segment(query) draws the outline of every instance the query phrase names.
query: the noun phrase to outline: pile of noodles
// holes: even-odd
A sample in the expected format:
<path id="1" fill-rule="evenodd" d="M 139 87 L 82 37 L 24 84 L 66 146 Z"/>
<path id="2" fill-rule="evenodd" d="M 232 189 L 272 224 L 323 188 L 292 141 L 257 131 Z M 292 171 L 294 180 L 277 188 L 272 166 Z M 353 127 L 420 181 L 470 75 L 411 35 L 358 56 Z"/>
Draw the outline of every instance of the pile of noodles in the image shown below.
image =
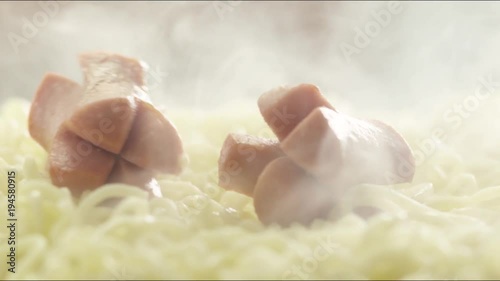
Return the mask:
<path id="1" fill-rule="evenodd" d="M 15 275 L 2 269 L 0 279 L 104 279 L 119 280 L 136 279 L 375 279 L 500 278 L 500 145 L 500 126 L 495 115 L 500 102 L 491 98 L 456 128 L 438 117 L 428 124 L 418 124 L 419 119 L 414 112 L 405 117 L 388 115 L 381 119 L 395 126 L 407 139 L 412 148 L 425 156 L 418 164 L 414 183 L 389 186 L 361 185 L 349 189 L 341 207 L 340 219 L 315 221 L 311 227 L 297 225 L 287 228 L 262 226 L 256 217 L 251 198 L 221 189 L 217 184 L 217 160 L 221 145 L 228 132 L 245 132 L 263 136 L 270 134 L 255 107 L 240 107 L 203 114 L 185 110 L 170 110 L 168 115 L 180 132 L 189 160 L 186 170 L 179 176 L 162 175 L 157 178 L 165 198 L 148 200 L 146 193 L 137 188 L 119 184 L 110 184 L 86 194 L 78 201 L 72 198 L 68 189 L 52 186 L 46 168 L 47 153 L 28 135 L 27 126 L 30 101 L 11 99 L 3 103 L 0 114 L 0 219 L 0 248 L 2 268 L 7 267 L 7 171 L 16 170 L 17 261 Z M 429 140 L 432 130 L 437 127 L 448 133 L 446 141 L 434 142 L 435 148 L 424 151 L 422 144 Z M 351 209 L 364 204 L 379 208 L 384 211 L 366 220 L 356 215 Z M 116 208 L 103 207 L 98 204 L 110 197 L 125 198 Z"/>

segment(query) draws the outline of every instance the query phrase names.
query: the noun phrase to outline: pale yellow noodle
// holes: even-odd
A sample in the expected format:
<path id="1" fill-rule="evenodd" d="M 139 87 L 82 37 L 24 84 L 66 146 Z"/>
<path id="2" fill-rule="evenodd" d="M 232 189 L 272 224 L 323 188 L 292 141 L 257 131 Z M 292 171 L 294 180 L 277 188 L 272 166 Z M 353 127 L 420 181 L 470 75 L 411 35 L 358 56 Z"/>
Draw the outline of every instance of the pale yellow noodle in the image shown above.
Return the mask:
<path id="1" fill-rule="evenodd" d="M 67 280 L 78 279 L 134 280 L 147 279 L 391 279 L 500 279 L 500 161 L 492 157 L 493 152 L 476 145 L 460 143 L 459 139 L 466 139 L 468 131 L 480 130 L 481 123 L 465 125 L 430 155 L 419 165 L 413 182 L 391 186 L 361 185 L 349 189 L 336 212 L 327 220 L 317 220 L 309 227 L 295 224 L 286 229 L 273 225 L 265 227 L 257 219 L 251 198 L 237 193 L 221 189 L 217 184 L 217 161 L 219 150 L 228 132 L 239 132 L 270 137 L 270 132 L 255 107 L 246 105 L 205 113 L 179 109 L 166 112 L 181 134 L 187 155 L 185 171 L 180 176 L 160 175 L 157 181 L 165 197 L 149 199 L 147 193 L 135 187 L 119 184 L 109 184 L 86 194 L 79 200 L 73 199 L 68 189 L 52 185 L 46 167 L 47 154 L 27 133 L 28 100 L 10 99 L 1 106 L 0 117 L 0 207 L 7 202 L 7 171 L 16 170 L 17 262 L 15 275 L 1 270 L 0 279 Z M 415 150 L 422 139 L 428 138 L 430 133 L 424 130 L 433 124 L 411 124 L 412 118 L 401 118 L 409 121 L 398 128 Z M 8 229 L 3 225 L 0 232 L 0 262 L 6 266 Z M 377 207 L 382 211 L 367 220 L 352 212 L 358 206 Z M 114 208 L 102 203 L 113 198 L 122 198 Z M 491 141 L 500 143 L 500 134 L 490 134 Z M 7 210 L 1 209 L 0 218 L 6 224 Z"/>

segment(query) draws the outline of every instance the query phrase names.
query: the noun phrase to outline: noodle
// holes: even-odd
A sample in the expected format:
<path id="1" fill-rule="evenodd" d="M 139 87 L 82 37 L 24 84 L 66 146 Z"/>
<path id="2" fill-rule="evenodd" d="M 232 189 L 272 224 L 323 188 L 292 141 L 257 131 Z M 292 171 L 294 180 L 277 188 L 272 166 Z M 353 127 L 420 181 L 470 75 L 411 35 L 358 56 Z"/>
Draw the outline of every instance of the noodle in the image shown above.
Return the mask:
<path id="1" fill-rule="evenodd" d="M 2 270 L 0 279 L 110 279 L 114 280 L 139 279 L 434 279 L 500 278 L 500 268 L 500 163 L 486 147 L 473 153 L 460 142 L 475 124 L 467 125 L 449 141 L 441 144 L 418 165 L 414 182 L 391 186 L 359 185 L 348 190 L 339 208 L 330 220 L 317 220 L 309 227 L 295 224 L 288 228 L 262 226 L 255 215 L 251 198 L 237 193 L 221 189 L 217 184 L 217 161 L 220 147 L 228 132 L 249 133 L 265 137 L 270 133 L 254 108 L 243 107 L 203 115 L 177 109 L 168 114 L 182 136 L 187 154 L 185 171 L 180 176 L 162 175 L 156 179 L 165 197 L 149 199 L 147 193 L 137 188 L 121 184 L 108 184 L 94 191 L 85 193 L 79 201 L 73 199 L 68 189 L 52 186 L 46 168 L 47 153 L 30 138 L 27 129 L 28 101 L 12 99 L 3 104 L 0 114 L 0 185 L 0 207 L 7 203 L 7 170 L 15 170 L 17 186 L 16 214 L 18 219 L 17 240 L 17 266 L 15 275 Z M 400 130 L 415 150 L 426 132 L 409 125 Z M 353 208 L 369 205 L 381 211 L 366 221 L 353 213 Z M 3 226 L 0 235 L 0 251 L 5 254 L 8 250 L 6 230 Z M 120 198 L 115 207 L 106 206 L 105 201 Z M 5 208 L 0 216 L 5 223 L 7 216 Z M 8 257 L 2 253 L 1 262 L 5 265 Z M 491 142 L 500 142 L 500 134 L 492 134 L 498 138 Z"/>

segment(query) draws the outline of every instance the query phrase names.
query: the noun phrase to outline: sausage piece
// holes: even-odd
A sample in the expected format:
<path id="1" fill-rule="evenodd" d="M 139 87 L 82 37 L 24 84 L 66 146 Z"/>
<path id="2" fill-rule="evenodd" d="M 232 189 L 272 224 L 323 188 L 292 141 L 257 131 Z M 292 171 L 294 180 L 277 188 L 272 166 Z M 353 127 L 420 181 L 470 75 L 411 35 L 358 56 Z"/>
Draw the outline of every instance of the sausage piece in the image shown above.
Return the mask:
<path id="1" fill-rule="evenodd" d="M 34 139 L 42 145 L 49 153 L 49 170 L 52 181 L 56 186 L 68 186 L 75 195 L 80 195 L 85 189 L 93 189 L 108 182 L 118 182 L 135 185 L 145 188 L 156 196 L 162 193 L 147 186 L 157 172 L 179 173 L 181 169 L 182 144 L 175 128 L 166 117 L 152 105 L 147 95 L 143 78 L 144 68 L 141 62 L 120 55 L 103 53 L 88 53 L 80 55 L 80 62 L 84 75 L 84 86 L 80 87 L 77 83 L 58 75 L 47 74 L 38 89 L 31 107 L 29 122 L 29 130 Z"/>
<path id="2" fill-rule="evenodd" d="M 342 188 L 361 183 L 384 184 L 391 184 L 412 181 L 415 169 L 414 159 L 410 148 L 403 138 L 391 127 L 379 121 L 357 119 L 324 107 L 316 109 L 295 128 L 286 139 L 281 142 L 281 150 L 298 165 L 325 183 L 332 184 L 338 188 Z"/>
<path id="3" fill-rule="evenodd" d="M 277 158 L 283 155 L 278 142 L 275 140 L 269 139 L 243 134 L 233 134 L 228 135 L 223 145 L 218 162 L 219 174 L 219 186 L 229 190 L 236 191 L 249 196 L 252 196 L 255 185 L 260 174 L 268 163 Z"/>
<path id="4" fill-rule="evenodd" d="M 28 122 L 28 126 L 30 134 L 41 146 L 47 150 L 49 149 L 56 133 L 62 123 L 68 118 L 81 95 L 82 89 L 80 85 L 73 81 L 60 75 L 52 73 L 46 74 L 38 88 L 33 99 Z"/>
<path id="5" fill-rule="evenodd" d="M 80 55 L 80 63 L 84 74 L 86 85 L 86 90 L 77 110 L 67 124 L 73 132 L 97 146 L 116 154 L 120 154 L 123 158 L 140 167 L 157 171 L 176 174 L 181 171 L 181 158 L 183 151 L 181 141 L 176 129 L 170 121 L 152 105 L 146 92 L 143 78 L 144 68 L 139 61 L 121 55 L 102 53 L 88 53 Z"/>
<path id="6" fill-rule="evenodd" d="M 316 108 L 322 106 L 335 110 L 333 107 L 320 92 L 319 88 L 311 84 L 301 84 L 294 87 L 282 87 L 274 89 L 261 95 L 258 100 L 258 107 L 265 121 L 269 126 L 281 142 L 304 118 L 305 118 Z"/>
<path id="7" fill-rule="evenodd" d="M 229 134 L 223 145 L 219 159 L 219 185 L 224 188 L 242 193 L 251 196 L 258 176 L 269 162 L 283 155 L 280 149 L 277 141 L 245 135 L 235 134 Z M 284 87 L 274 89 L 261 95 L 258 101 L 259 108 L 266 122 L 280 140 L 284 139 L 295 127 L 300 122 L 315 108 L 322 106 L 333 108 L 320 92 L 316 86 L 309 84 L 301 84 L 292 88 Z"/>
<path id="8" fill-rule="evenodd" d="M 146 95 L 143 89 L 142 73 L 143 69 L 138 61 L 115 54 L 97 53 L 87 53 L 80 55 L 80 64 L 84 74 L 84 91 L 75 111 L 66 122 L 69 129 L 80 137 L 114 154 L 120 153 L 130 132 L 137 110 L 137 102 L 136 97 L 141 97 Z"/>
<path id="9" fill-rule="evenodd" d="M 320 183 L 312 176 L 307 173 L 287 157 L 280 157 L 269 163 L 259 177 L 253 194 L 255 211 L 259 219 L 262 223 L 267 225 L 275 223 L 285 227 L 290 225 L 294 222 L 308 225 L 316 219 L 326 218 L 335 206 L 335 196 L 328 187 Z"/>
<path id="10" fill-rule="evenodd" d="M 182 143 L 175 127 L 168 119 L 151 104 L 139 99 L 137 114 L 127 140 L 121 153 L 121 157 L 137 166 L 147 169 L 166 173 L 177 174 L 181 172 L 181 159 L 183 152 Z"/>
<path id="11" fill-rule="evenodd" d="M 74 195 L 80 195 L 83 191 L 94 189 L 106 183 L 115 162 L 115 155 L 95 146 L 75 135 L 64 126 L 61 126 L 53 140 L 53 144 L 49 153 L 48 162 L 49 160 L 49 172 L 53 183 L 57 186 L 65 186 L 69 187 Z"/>
<path id="12" fill-rule="evenodd" d="M 136 186 L 147 187 L 146 189 L 151 197 L 161 197 L 162 195 L 161 191 L 158 186 L 150 186 L 149 184 L 154 178 L 155 173 L 150 170 L 146 170 L 131 163 L 123 159 L 117 158 L 113 168 L 108 178 L 107 183 L 122 183 Z"/>

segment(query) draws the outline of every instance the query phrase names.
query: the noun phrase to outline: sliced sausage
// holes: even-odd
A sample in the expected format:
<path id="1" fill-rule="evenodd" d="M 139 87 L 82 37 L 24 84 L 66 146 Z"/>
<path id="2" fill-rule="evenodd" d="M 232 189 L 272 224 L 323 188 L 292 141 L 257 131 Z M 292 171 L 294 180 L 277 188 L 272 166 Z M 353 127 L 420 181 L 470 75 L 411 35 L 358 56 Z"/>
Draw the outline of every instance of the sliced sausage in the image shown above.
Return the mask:
<path id="1" fill-rule="evenodd" d="M 77 136 L 62 125 L 53 140 L 53 144 L 49 153 L 49 171 L 53 184 L 60 187 L 70 187 L 73 194 L 80 195 L 83 191 L 95 189 L 107 182 L 108 176 L 112 170 L 115 162 L 115 155 L 93 145 Z"/>
<path id="2" fill-rule="evenodd" d="M 255 185 L 260 174 L 267 164 L 273 160 L 283 155 L 278 142 L 279 141 L 243 134 L 229 134 L 223 144 L 218 162 L 219 172 L 219 186 L 229 190 L 236 191 L 249 196 L 252 196 Z"/>
<path id="3" fill-rule="evenodd" d="M 258 100 L 258 105 L 261 113 L 265 121 L 269 126 L 281 142 L 304 118 L 305 118 L 316 108 L 322 106 L 335 110 L 334 108 L 321 93 L 317 86 L 310 84 L 301 84 L 294 87 L 281 87 L 262 94 Z"/>
<path id="4" fill-rule="evenodd" d="M 327 218 L 329 214 L 335 206 L 335 196 L 328 187 L 320 183 L 312 176 L 307 173 L 287 157 L 281 157 L 274 160 L 267 165 L 259 177 L 253 194 L 255 211 L 261 222 L 267 225 L 274 223 L 284 226 L 288 226 L 295 222 L 308 225 L 316 219 Z"/>
<path id="5" fill-rule="evenodd" d="M 44 77 L 35 94 L 32 104 L 29 116 L 28 126 L 30 134 L 41 146 L 47 150 L 49 149 L 56 133 L 63 121 L 67 119 L 81 96 L 82 87 L 75 82 L 69 79 L 54 73 L 48 73 Z"/>
<path id="6" fill-rule="evenodd" d="M 179 173 L 181 169 L 182 144 L 175 127 L 150 102 L 143 79 L 144 65 L 137 60 L 113 54 L 99 53 L 88 53 L 80 56 L 80 62 L 84 75 L 85 82 L 83 87 L 68 79 L 54 74 L 47 75 L 39 86 L 30 111 L 29 126 L 30 133 L 49 153 L 49 171 L 53 183 L 58 186 L 68 186 L 77 196 L 87 189 L 93 189 L 108 182 L 121 182 L 143 187 L 153 194 L 158 195 L 159 190 L 153 190 L 149 183 L 157 172 Z"/>
<path id="7" fill-rule="evenodd" d="M 142 100 L 138 100 L 138 112 L 126 143 L 121 153 L 121 157 L 138 166 L 147 169 L 168 173 L 176 174 L 180 173 L 182 168 L 181 162 L 183 151 L 181 140 L 174 125 L 160 112 L 151 104 Z"/>
<path id="8" fill-rule="evenodd" d="M 258 176 L 269 162 L 278 157 L 283 156 L 282 152 L 278 147 L 279 145 L 277 141 L 254 137 L 246 135 L 231 134 L 225 139 L 219 160 L 219 185 L 224 188 L 237 191 L 244 194 L 251 196 Z M 262 94 L 258 101 L 259 108 L 265 120 L 279 139 L 283 139 L 303 119 L 315 108 L 322 106 L 333 108 L 320 92 L 316 86 L 309 84 L 302 84 L 292 88 L 281 87 Z"/>
<path id="9" fill-rule="evenodd" d="M 120 153 L 130 132 L 138 107 L 136 98 L 145 96 L 142 78 L 143 69 L 139 61 L 115 54 L 97 53 L 85 53 L 80 56 L 80 64 L 83 71 L 85 80 L 84 87 L 84 92 L 75 111 L 66 122 L 69 129 L 82 138 L 106 150 L 116 154 Z"/>
<path id="10" fill-rule="evenodd" d="M 391 184 L 411 181 L 415 170 L 414 159 L 410 148 L 403 138 L 391 127 L 379 121 L 357 119 L 338 113 L 331 109 L 324 107 L 316 109 L 297 126 L 281 144 L 281 150 L 297 164 L 323 182 L 332 184 L 338 188 L 343 188 L 360 183 Z"/>

